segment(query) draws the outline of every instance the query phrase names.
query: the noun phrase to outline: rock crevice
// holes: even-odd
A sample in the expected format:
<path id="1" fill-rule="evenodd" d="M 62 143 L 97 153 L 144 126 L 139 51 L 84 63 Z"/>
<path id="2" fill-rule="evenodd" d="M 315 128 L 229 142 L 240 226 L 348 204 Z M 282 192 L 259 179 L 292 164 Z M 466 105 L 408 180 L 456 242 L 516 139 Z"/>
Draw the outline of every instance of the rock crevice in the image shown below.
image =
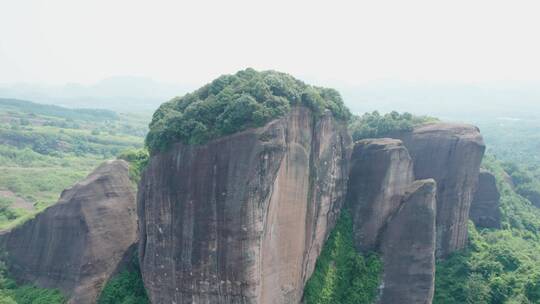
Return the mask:
<path id="1" fill-rule="evenodd" d="M 414 128 L 411 132 L 401 132 L 391 135 L 390 137 L 401 139 L 408 150 L 413 160 L 415 179 L 426 179 L 433 178 L 437 183 L 437 258 L 443 258 L 454 251 L 464 248 L 467 240 L 467 228 L 470 206 L 477 187 L 479 170 L 485 149 L 485 144 L 478 128 L 474 126 L 465 124 L 439 123 L 431 123 Z"/>
<path id="2" fill-rule="evenodd" d="M 433 179 L 414 181 L 413 162 L 401 140 L 384 138 L 362 140 L 355 144 L 351 159 L 351 170 L 348 189 L 347 202 L 353 214 L 353 230 L 355 246 L 361 254 L 371 251 L 380 252 L 383 263 L 383 271 L 379 298 L 377 302 L 386 304 L 397 303 L 431 303 L 433 296 L 435 268 L 435 249 L 436 183 Z"/>
<path id="3" fill-rule="evenodd" d="M 416 181 L 407 189 L 400 207 L 389 220 L 382 235 L 380 250 L 384 264 L 382 278 L 383 286 L 380 297 L 379 303 L 389 304 L 396 303 L 418 303 L 427 304 L 432 302 L 434 291 L 435 267 L 435 249 L 436 187 L 436 182 L 432 179 Z"/>

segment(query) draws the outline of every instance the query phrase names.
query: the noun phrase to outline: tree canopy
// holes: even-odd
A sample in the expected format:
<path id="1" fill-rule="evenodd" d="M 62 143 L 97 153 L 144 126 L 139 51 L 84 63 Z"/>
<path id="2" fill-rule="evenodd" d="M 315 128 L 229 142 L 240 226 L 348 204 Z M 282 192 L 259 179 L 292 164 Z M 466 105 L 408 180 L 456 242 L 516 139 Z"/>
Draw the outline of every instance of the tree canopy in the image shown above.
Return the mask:
<path id="1" fill-rule="evenodd" d="M 503 304 L 520 303 L 540 303 L 540 209 L 533 206 L 529 200 L 517 193 L 507 181 L 505 169 L 511 167 L 510 163 L 504 166 L 501 162 L 489 154 L 483 161 L 483 167 L 493 173 L 497 180 L 497 187 L 501 193 L 500 204 L 502 229 L 476 228 L 472 222 L 469 223 L 469 240 L 468 245 L 464 250 L 453 253 L 447 260 L 438 261 L 437 265 L 434 303 L 454 304 L 471 303 Z"/>
<path id="2" fill-rule="evenodd" d="M 146 138 L 146 144 L 150 151 L 164 150 L 175 142 L 182 142 L 186 144 L 199 144 L 218 137 L 234 133 L 252 127 L 258 127 L 289 112 L 291 106 L 304 105 L 312 109 L 315 115 L 320 115 L 326 110 L 330 110 L 336 118 L 343 120 L 349 120 L 351 114 L 345 106 L 339 93 L 333 89 L 311 86 L 284 73 L 273 71 L 264 71 L 260 72 L 250 68 L 238 72 L 233 75 L 225 75 L 218 78 L 194 92 L 173 99 L 161 105 L 154 114 L 150 126 L 150 130 Z"/>
<path id="3" fill-rule="evenodd" d="M 395 111 L 382 115 L 377 111 L 370 113 L 366 113 L 361 116 L 354 116 L 350 123 L 349 128 L 351 135 L 355 141 L 368 138 L 378 138 L 383 137 L 398 131 L 411 131 L 415 126 L 430 122 L 439 121 L 435 118 L 427 116 L 416 116 L 406 112 L 401 114 Z"/>
<path id="4" fill-rule="evenodd" d="M 317 260 L 315 269 L 304 290 L 303 302 L 307 304 L 331 304 L 336 303 L 353 304 L 373 303 L 377 295 L 377 289 L 380 283 L 382 268 L 382 262 L 379 256 L 374 253 L 363 255 L 356 251 L 353 240 L 353 225 L 349 209 L 343 210 L 339 219 L 329 238 L 325 243 L 321 253 Z"/>

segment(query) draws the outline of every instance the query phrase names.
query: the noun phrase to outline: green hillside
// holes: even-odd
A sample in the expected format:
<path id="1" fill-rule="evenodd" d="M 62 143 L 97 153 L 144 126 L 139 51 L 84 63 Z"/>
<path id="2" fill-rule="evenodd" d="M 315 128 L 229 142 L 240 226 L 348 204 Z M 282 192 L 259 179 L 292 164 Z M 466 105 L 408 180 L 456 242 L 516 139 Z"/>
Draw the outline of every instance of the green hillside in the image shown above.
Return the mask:
<path id="1" fill-rule="evenodd" d="M 6 229 L 23 221 L 56 202 L 61 192 L 83 178 L 104 160 L 114 158 L 122 151 L 133 148 L 142 148 L 148 117 L 121 114 L 106 110 L 80 109 L 70 109 L 57 106 L 44 105 L 26 101 L 0 99 L 0 230 Z"/>
<path id="2" fill-rule="evenodd" d="M 505 171 L 501 162 L 492 157 L 487 157 L 484 161 L 483 166 L 495 174 L 501 197 L 502 229 L 476 229 L 471 222 L 469 226 L 469 244 L 465 250 L 455 253 L 445 261 L 440 261 L 437 266 L 436 286 L 434 303 L 446 304 L 471 303 L 501 304 L 520 303 L 524 304 L 535 303 L 540 303 L 540 209 L 533 206 L 529 200 L 515 192 L 505 179 Z"/>

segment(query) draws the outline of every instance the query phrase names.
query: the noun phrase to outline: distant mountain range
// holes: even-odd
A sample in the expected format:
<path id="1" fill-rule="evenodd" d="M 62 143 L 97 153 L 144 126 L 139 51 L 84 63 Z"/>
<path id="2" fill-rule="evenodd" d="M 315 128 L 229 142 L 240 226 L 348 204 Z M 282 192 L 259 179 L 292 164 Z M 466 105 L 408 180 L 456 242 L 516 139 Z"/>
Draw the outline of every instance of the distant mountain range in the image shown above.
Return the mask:
<path id="1" fill-rule="evenodd" d="M 52 104 L 74 108 L 95 108 L 108 109 L 123 112 L 152 112 L 162 103 L 176 96 L 185 94 L 190 89 L 186 86 L 157 82 L 150 78 L 129 76 L 119 76 L 105 79 L 93 85 L 85 85 L 74 83 L 64 85 L 52 86 L 48 86 L 29 84 L 18 84 L 7 86 L 0 85 L 0 98 L 8 98 L 30 100 L 41 103 Z"/>
<path id="2" fill-rule="evenodd" d="M 358 113 L 377 110 L 381 112 L 397 111 L 402 112 L 406 111 L 411 113 L 429 115 L 445 119 L 477 122 L 486 119 L 503 118 L 540 119 L 540 84 L 524 83 L 514 85 L 506 83 L 499 84 L 495 83 L 485 84 L 413 84 L 400 82 L 384 81 L 360 86 L 337 88 L 342 94 L 346 103 L 353 112 Z"/>
<path id="3" fill-rule="evenodd" d="M 26 113 L 30 113 L 36 115 L 40 115 L 58 117 L 66 119 L 78 119 L 98 121 L 118 119 L 118 114 L 113 111 L 105 109 L 75 108 L 75 109 L 67 108 L 55 105 L 42 104 L 24 100 L 0 98 L 0 111 L 16 111 Z"/>
<path id="4" fill-rule="evenodd" d="M 430 115 L 446 119 L 478 122 L 481 118 L 540 119 L 540 85 L 533 83 L 447 84 L 409 83 L 386 80 L 355 86 L 338 85 L 333 86 L 340 91 L 348 107 L 357 114 L 369 111 L 388 112 L 394 110 L 402 112 L 407 111 L 412 113 Z M 30 100 L 36 102 L 78 108 L 110 109 L 119 112 L 133 112 L 151 114 L 162 103 L 176 96 L 180 96 L 196 88 L 192 86 L 159 82 L 147 77 L 118 76 L 105 79 L 93 85 L 71 84 L 52 86 L 46 86 L 30 84 L 0 85 L 0 98 L 8 98 Z"/>

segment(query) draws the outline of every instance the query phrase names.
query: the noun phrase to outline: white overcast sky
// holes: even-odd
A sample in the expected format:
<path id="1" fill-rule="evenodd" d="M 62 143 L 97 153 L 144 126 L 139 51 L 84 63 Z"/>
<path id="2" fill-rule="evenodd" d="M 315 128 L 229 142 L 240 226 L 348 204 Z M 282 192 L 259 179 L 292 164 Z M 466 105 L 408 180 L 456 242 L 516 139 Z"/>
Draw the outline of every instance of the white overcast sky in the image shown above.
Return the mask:
<path id="1" fill-rule="evenodd" d="M 33 82 L 55 84 L 70 82 L 92 83 L 113 75 L 134 75 L 151 77 L 161 81 L 195 84 L 207 82 L 219 75 L 248 67 L 280 70 L 320 84 L 330 83 L 357 84 L 380 79 L 390 79 L 406 81 L 466 82 L 515 81 L 540 81 L 540 1 L 498 0 L 439 1 L 433 0 L 384 1 L 292 0 L 245 1 L 227 0 L 165 1 L 107 0 L 0 0 L 0 83 Z"/>

